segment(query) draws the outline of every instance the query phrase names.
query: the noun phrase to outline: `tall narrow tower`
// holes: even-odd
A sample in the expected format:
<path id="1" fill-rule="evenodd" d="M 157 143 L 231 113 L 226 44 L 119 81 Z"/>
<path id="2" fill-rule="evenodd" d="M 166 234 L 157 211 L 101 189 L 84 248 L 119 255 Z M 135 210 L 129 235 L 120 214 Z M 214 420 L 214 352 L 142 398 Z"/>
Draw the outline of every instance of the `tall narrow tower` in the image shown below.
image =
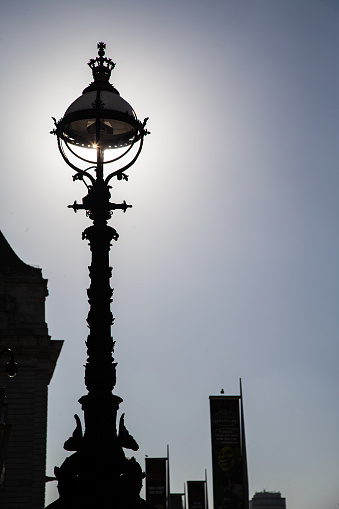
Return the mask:
<path id="1" fill-rule="evenodd" d="M 0 420 L 12 425 L 3 469 L 0 473 L 0 507 L 7 509 L 39 509 L 44 506 L 46 453 L 47 397 L 47 391 L 63 342 L 51 340 L 45 320 L 45 299 L 48 294 L 47 287 L 47 280 L 42 277 L 41 269 L 30 266 L 19 259 L 0 231 L 0 349 L 9 348 L 13 350 L 19 369 L 16 378 L 7 378 L 5 370 L 5 352 L 0 364 L 0 387 L 5 387 L 6 398 Z"/>

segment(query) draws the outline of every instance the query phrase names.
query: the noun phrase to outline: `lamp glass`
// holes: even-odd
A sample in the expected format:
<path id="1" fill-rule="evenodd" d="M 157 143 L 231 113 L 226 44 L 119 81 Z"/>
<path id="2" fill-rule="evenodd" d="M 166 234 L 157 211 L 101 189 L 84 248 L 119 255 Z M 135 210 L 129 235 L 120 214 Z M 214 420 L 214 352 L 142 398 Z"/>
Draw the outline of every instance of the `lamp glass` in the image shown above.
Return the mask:
<path id="1" fill-rule="evenodd" d="M 119 95 L 113 92 L 100 90 L 88 92 L 84 94 L 74 101 L 67 110 L 62 121 L 62 134 L 68 143 L 86 148 L 93 148 L 93 145 L 99 143 L 102 149 L 111 149 L 126 146 L 131 144 L 137 134 L 136 123 L 137 125 L 137 117 L 132 107 Z M 99 139 L 96 138 L 99 132 Z"/>

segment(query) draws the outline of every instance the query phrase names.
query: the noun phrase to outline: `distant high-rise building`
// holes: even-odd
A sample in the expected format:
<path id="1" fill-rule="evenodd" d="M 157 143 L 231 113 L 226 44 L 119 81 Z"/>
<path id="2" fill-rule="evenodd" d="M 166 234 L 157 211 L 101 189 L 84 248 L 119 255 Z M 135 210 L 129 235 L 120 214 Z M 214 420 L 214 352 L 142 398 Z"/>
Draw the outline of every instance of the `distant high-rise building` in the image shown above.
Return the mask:
<path id="1" fill-rule="evenodd" d="M 8 378 L 5 371 L 5 365 L 9 358 L 8 353 L 3 353 L 0 363 L 0 386 L 5 388 L 5 397 L 0 423 L 9 423 L 11 427 L 5 460 L 0 476 L 0 507 L 7 509 L 39 509 L 44 507 L 46 450 L 47 398 L 47 388 L 52 376 L 63 342 L 51 340 L 45 321 L 45 299 L 48 294 L 47 287 L 47 280 L 43 279 L 41 269 L 27 265 L 16 255 L 0 231 L 0 351 L 11 347 L 18 365 L 18 373 L 15 378 Z M 0 450 L 3 445 L 2 436 L 0 436 Z"/>
<path id="2" fill-rule="evenodd" d="M 281 492 L 268 492 L 264 490 L 263 492 L 256 492 L 251 501 L 250 502 L 250 509 L 286 509 L 286 502 L 285 498 L 281 497 Z"/>

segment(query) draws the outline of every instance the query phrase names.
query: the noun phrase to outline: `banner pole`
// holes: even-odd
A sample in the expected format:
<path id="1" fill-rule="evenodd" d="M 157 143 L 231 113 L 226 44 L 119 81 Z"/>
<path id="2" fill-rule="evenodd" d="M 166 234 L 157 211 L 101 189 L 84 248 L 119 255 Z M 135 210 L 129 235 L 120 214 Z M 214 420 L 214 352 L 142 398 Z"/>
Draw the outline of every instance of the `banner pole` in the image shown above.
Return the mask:
<path id="1" fill-rule="evenodd" d="M 208 498 L 208 493 L 207 476 L 207 469 L 205 469 L 205 505 L 206 509 L 209 509 Z"/>
<path id="2" fill-rule="evenodd" d="M 167 444 L 167 509 L 171 509 L 171 505 L 170 488 L 170 477 L 169 458 L 169 444 Z"/>
<path id="3" fill-rule="evenodd" d="M 246 445 L 245 432 L 244 415 L 243 402 L 242 385 L 242 381 L 240 377 L 240 390 L 241 412 L 241 425 L 242 447 L 243 470 L 244 498 L 244 508 L 249 509 L 249 488 L 248 475 L 247 456 Z"/>

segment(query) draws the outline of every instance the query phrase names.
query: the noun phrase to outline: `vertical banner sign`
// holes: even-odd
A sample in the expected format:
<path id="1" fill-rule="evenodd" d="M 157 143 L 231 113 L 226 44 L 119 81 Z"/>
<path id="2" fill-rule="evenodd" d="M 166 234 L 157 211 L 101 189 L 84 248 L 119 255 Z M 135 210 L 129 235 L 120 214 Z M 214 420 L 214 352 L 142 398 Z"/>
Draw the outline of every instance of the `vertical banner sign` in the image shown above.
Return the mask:
<path id="1" fill-rule="evenodd" d="M 211 431 L 212 447 L 213 485 L 214 505 L 214 509 L 246 509 L 247 505 L 245 498 L 244 481 L 242 459 L 241 427 L 240 406 L 240 396 L 210 396 Z"/>
<path id="2" fill-rule="evenodd" d="M 188 509 L 206 509 L 206 494 L 205 485 L 206 485 L 205 481 L 187 481 Z"/>
<path id="3" fill-rule="evenodd" d="M 146 501 L 153 505 L 157 506 L 157 509 L 166 509 L 167 505 L 167 474 L 166 470 L 167 464 L 167 458 L 146 458 L 145 465 L 146 463 Z"/>
<path id="4" fill-rule="evenodd" d="M 170 494 L 170 503 L 171 509 L 183 509 L 183 494 L 179 493 L 174 493 L 176 494 Z"/>

